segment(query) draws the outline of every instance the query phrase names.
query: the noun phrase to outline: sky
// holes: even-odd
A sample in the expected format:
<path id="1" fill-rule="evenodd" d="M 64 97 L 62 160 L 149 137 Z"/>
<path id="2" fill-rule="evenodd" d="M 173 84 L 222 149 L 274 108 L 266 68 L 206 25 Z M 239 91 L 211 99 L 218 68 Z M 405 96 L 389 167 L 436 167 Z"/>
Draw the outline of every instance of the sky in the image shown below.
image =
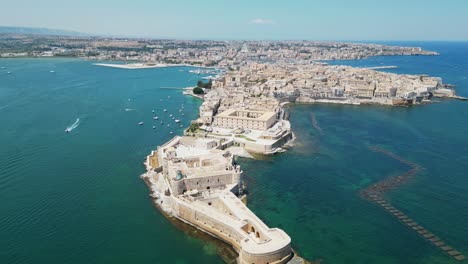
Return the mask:
<path id="1" fill-rule="evenodd" d="M 303 39 L 312 40 L 413 40 L 417 41 L 428 40 L 468 40 L 468 0 L 280 0 L 129 0 L 9 0 L 1 4 L 0 26 L 11 26 L 42 27 L 48 28 L 71 30 L 86 33 L 125 36 L 187 39 L 242 39 L 265 40 Z"/>

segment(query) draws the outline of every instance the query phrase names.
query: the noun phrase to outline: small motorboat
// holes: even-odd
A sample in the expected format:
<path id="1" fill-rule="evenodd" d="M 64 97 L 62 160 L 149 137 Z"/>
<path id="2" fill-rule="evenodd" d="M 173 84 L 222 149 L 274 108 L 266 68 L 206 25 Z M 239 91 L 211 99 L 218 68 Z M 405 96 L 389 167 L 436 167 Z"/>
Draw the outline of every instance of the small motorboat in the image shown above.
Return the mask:
<path id="1" fill-rule="evenodd" d="M 175 120 L 176 123 L 180 123 L 180 120 L 176 119 Z"/>
<path id="2" fill-rule="evenodd" d="M 50 70 L 50 73 L 55 73 L 55 71 L 54 70 Z"/>
<path id="3" fill-rule="evenodd" d="M 69 133 L 71 130 L 72 129 L 69 128 L 65 129 L 65 133 Z"/>
<path id="4" fill-rule="evenodd" d="M 153 108 L 152 113 L 155 113 L 155 110 Z"/>
<path id="5" fill-rule="evenodd" d="M 154 120 L 158 120 L 160 118 L 158 116 L 154 116 L 153 119 Z"/>
<path id="6" fill-rule="evenodd" d="M 167 124 L 167 127 L 170 127 L 170 124 Z"/>
<path id="7" fill-rule="evenodd" d="M 171 134 L 173 134 L 172 130 L 170 133 Z"/>
<path id="8" fill-rule="evenodd" d="M 8 71 L 7 74 L 12 74 L 12 72 Z"/>
<path id="9" fill-rule="evenodd" d="M 184 126 L 182 125 L 178 126 L 181 128 Z"/>
<path id="10" fill-rule="evenodd" d="M 167 112 L 167 109 L 162 110 L 165 112 Z"/>
<path id="11" fill-rule="evenodd" d="M 143 122 L 139 122 L 138 125 L 141 126 L 145 123 Z"/>
<path id="12" fill-rule="evenodd" d="M 170 114 L 170 118 L 171 117 L 174 115 Z"/>
<path id="13" fill-rule="evenodd" d="M 163 124 L 163 121 L 161 121 L 160 124 Z"/>
<path id="14" fill-rule="evenodd" d="M 154 129 L 156 129 L 156 126 L 151 127 Z"/>

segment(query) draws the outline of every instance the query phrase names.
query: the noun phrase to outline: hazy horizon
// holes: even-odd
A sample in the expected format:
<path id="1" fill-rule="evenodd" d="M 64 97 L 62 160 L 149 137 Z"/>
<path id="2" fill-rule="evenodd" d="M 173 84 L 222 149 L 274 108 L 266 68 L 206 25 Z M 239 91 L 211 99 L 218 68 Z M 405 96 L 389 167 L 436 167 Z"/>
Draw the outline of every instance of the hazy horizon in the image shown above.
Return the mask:
<path id="1" fill-rule="evenodd" d="M 346 1 L 342 0 L 324 1 L 319 0 L 313 1 L 298 0 L 293 2 L 275 2 L 260 0 L 254 3 L 244 0 L 233 2 L 224 2 L 208 0 L 195 2 L 173 1 L 160 1 L 136 0 L 132 2 L 103 0 L 98 3 L 86 0 L 71 4 L 56 0 L 45 0 L 40 2 L 29 0 L 21 0 L 4 4 L 0 24 L 9 27 L 26 27 L 56 29 L 79 32 L 91 35 L 142 38 L 221 40 L 307 40 L 330 41 L 468 41 L 468 31 L 462 29 L 468 27 L 468 22 L 464 14 L 468 7 L 468 2 L 449 0 L 442 2 L 434 0 L 414 0 L 409 3 L 403 0 L 387 1 Z"/>

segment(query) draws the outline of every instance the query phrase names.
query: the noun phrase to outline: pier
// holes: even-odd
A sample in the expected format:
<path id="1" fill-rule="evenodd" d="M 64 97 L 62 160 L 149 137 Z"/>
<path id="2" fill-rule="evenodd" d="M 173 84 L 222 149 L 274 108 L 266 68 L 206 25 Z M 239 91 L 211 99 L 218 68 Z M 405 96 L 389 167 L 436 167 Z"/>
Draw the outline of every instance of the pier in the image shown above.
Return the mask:
<path id="1" fill-rule="evenodd" d="M 399 67 L 396 66 L 378 66 L 374 67 L 366 67 L 365 69 L 373 70 L 386 69 L 395 69 Z"/>
<path id="2" fill-rule="evenodd" d="M 418 234 L 419 236 L 438 248 L 446 254 L 458 261 L 464 261 L 466 258 L 460 251 L 456 250 L 426 228 L 417 223 L 417 222 L 390 204 L 383 196 L 385 193 L 395 189 L 400 186 L 406 183 L 417 173 L 421 170 L 420 166 L 410 161 L 408 161 L 391 152 L 376 146 L 370 146 L 369 149 L 377 153 L 381 153 L 402 163 L 408 165 L 410 169 L 402 174 L 394 177 L 387 178 L 360 191 L 362 197 L 380 206 L 400 222 Z"/>

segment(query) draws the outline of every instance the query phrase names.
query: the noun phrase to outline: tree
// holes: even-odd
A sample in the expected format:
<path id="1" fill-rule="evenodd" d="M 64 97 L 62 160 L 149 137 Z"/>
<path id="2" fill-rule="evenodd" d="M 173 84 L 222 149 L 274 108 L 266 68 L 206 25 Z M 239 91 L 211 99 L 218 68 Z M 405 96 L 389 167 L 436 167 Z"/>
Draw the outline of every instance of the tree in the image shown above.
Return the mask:
<path id="1" fill-rule="evenodd" d="M 200 87 L 196 87 L 193 89 L 193 93 L 199 95 L 205 94 L 204 93 L 204 92 L 202 88 Z"/>

